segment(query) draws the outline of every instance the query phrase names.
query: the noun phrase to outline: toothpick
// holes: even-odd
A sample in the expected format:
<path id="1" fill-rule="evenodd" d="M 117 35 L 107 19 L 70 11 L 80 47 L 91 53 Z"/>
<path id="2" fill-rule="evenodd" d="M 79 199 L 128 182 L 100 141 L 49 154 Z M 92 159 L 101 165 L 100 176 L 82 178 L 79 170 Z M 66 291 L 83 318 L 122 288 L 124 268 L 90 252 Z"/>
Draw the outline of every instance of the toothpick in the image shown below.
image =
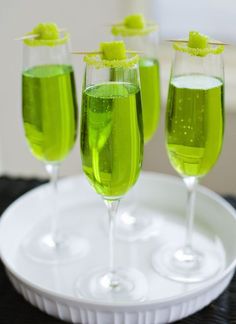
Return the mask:
<path id="1" fill-rule="evenodd" d="M 28 34 L 30 35 L 26 35 L 13 39 L 18 41 L 22 40 L 31 39 L 35 38 L 39 36 L 38 34 Z M 59 32 L 65 32 L 66 30 L 64 27 L 63 29 L 59 29 Z"/>
<path id="2" fill-rule="evenodd" d="M 102 52 L 96 51 L 90 51 L 92 52 L 86 51 L 73 51 L 70 53 L 75 54 L 81 55 L 96 54 L 94 55 L 99 54 L 97 55 L 102 54 Z"/>
<path id="3" fill-rule="evenodd" d="M 230 44 L 218 41 L 210 41 L 212 40 L 208 41 L 208 44 L 215 45 L 230 45 Z M 177 42 L 188 43 L 188 40 L 182 39 L 170 39 L 165 41 L 170 42 Z"/>
<path id="4" fill-rule="evenodd" d="M 22 40 L 31 39 L 35 38 L 39 36 L 38 34 L 31 34 L 27 35 L 13 39 L 18 41 Z"/>
<path id="5" fill-rule="evenodd" d="M 100 51 L 90 51 L 92 52 L 88 51 L 73 51 L 70 53 L 74 54 L 83 55 L 96 54 L 94 55 L 99 54 L 97 55 L 102 54 L 104 54 Z M 141 51 L 135 51 L 127 50 L 126 53 L 131 54 L 142 54 L 145 52 Z"/>
<path id="6" fill-rule="evenodd" d="M 107 23 L 105 26 L 109 27 L 114 26 L 124 26 L 124 22 L 118 22 L 116 23 Z M 145 27 L 149 27 L 154 25 L 158 28 L 159 28 L 159 24 L 158 24 L 154 21 L 149 21 L 145 23 Z"/>

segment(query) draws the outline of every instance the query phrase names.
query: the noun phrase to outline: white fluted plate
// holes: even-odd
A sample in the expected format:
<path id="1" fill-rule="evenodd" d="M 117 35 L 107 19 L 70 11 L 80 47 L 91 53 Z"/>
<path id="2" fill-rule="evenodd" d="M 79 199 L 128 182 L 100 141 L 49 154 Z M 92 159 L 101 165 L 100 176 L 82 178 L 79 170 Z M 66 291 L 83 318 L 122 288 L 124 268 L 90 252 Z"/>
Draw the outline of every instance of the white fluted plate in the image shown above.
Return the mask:
<path id="1" fill-rule="evenodd" d="M 22 247 L 22 243 L 29 232 L 48 217 L 48 211 L 53 209 L 50 199 L 49 184 L 43 185 L 22 196 L 7 209 L 1 219 L 0 226 L 0 247 L 1 257 L 9 277 L 15 288 L 31 303 L 46 313 L 74 323 L 91 324 L 150 324 L 169 323 L 185 317 L 201 309 L 219 296 L 229 283 L 234 273 L 236 254 L 236 245 L 231 243 L 236 236 L 236 217 L 234 209 L 222 198 L 215 193 L 203 187 L 198 187 L 197 198 L 195 229 L 193 241 L 199 248 L 205 246 L 216 249 L 221 256 L 222 264 L 222 269 L 215 277 L 200 284 L 183 284 L 162 278 L 152 269 L 151 258 L 152 254 L 164 243 L 177 241 L 181 243 L 184 237 L 184 220 L 186 196 L 185 187 L 179 178 L 160 174 L 143 172 L 135 188 L 136 200 L 141 209 L 156 216 L 160 227 L 151 238 L 130 243 L 126 241 L 118 241 L 116 245 L 117 265 L 132 266 L 143 272 L 148 279 L 148 294 L 145 301 L 141 302 L 117 304 L 88 300 L 76 296 L 75 283 L 79 277 L 88 271 L 99 266 L 106 266 L 108 262 L 108 246 L 107 233 L 103 223 L 106 216 L 106 210 L 101 199 L 93 192 L 84 176 L 71 177 L 61 180 L 59 184 L 60 227 L 71 229 L 76 233 L 89 240 L 88 253 L 83 258 L 60 264 L 40 264 L 29 258 Z M 132 191 L 128 196 L 132 197 Z"/>

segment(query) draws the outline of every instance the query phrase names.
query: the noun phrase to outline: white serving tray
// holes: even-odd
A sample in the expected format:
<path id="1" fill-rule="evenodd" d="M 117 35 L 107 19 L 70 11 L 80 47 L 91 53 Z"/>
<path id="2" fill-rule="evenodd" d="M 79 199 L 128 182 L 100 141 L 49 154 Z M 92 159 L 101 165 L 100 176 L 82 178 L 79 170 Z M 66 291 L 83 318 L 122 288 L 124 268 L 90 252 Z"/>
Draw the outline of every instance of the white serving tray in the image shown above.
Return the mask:
<path id="1" fill-rule="evenodd" d="M 160 174 L 143 172 L 136 186 L 136 194 L 138 203 L 142 210 L 146 208 L 161 218 L 159 235 L 150 239 L 131 243 L 118 241 L 116 245 L 118 265 L 126 265 L 135 267 L 144 273 L 148 279 L 149 289 L 147 299 L 142 303 L 137 302 L 130 304 L 111 304 L 83 299 L 76 296 L 74 286 L 79 276 L 96 266 L 105 266 L 108 261 L 108 245 L 106 229 L 104 227 L 104 217 L 106 217 L 106 210 L 101 199 L 93 192 L 84 176 L 73 177 L 60 180 L 59 187 L 59 198 L 61 214 L 60 226 L 71 228 L 88 239 L 90 243 L 89 253 L 83 258 L 69 263 L 58 265 L 42 265 L 29 259 L 24 253 L 22 247 L 22 241 L 26 235 L 37 223 L 42 221 L 51 206 L 48 183 L 39 187 L 22 196 L 7 209 L 1 219 L 0 226 L 0 249 L 1 257 L 9 277 L 15 288 L 31 303 L 46 313 L 74 323 L 91 324 L 150 324 L 169 323 L 185 317 L 199 310 L 210 303 L 223 291 L 230 281 L 234 272 L 236 256 L 236 245 L 232 243 L 236 235 L 236 215 L 234 209 L 220 196 L 203 187 L 198 187 L 194 243 L 198 245 L 205 244 L 218 249 L 222 256 L 223 268 L 221 272 L 212 279 L 200 284 L 182 284 L 162 278 L 153 269 L 151 263 L 151 255 L 163 243 L 170 240 L 177 240 L 182 241 L 184 233 L 184 220 L 186 196 L 185 187 L 179 178 Z"/>

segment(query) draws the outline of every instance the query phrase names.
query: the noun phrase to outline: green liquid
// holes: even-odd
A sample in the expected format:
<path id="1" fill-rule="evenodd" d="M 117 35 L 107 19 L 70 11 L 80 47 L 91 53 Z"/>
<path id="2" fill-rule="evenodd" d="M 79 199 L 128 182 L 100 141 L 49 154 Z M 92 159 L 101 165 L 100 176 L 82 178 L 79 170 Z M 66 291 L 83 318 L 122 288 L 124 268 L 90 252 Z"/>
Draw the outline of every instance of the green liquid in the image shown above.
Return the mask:
<path id="1" fill-rule="evenodd" d="M 118 197 L 123 195 L 133 186 L 137 179 L 141 168 L 143 153 L 142 114 L 139 88 L 131 84 L 127 83 L 110 82 L 89 87 L 83 92 L 82 107 L 81 138 L 81 152 L 83 169 L 89 180 L 97 192 L 106 197 Z"/>
<path id="2" fill-rule="evenodd" d="M 28 144 L 33 154 L 36 158 L 45 162 L 58 162 L 64 159 L 72 148 L 76 139 L 77 127 L 77 106 L 73 71 L 71 66 L 63 65 L 43 65 L 34 67 L 24 71 L 22 78 L 23 85 L 22 89 L 23 93 L 23 111 L 24 129 Z"/>
<path id="3" fill-rule="evenodd" d="M 167 149 L 172 166 L 182 175 L 187 176 L 203 176 L 209 172 L 217 160 L 221 150 L 223 138 L 224 126 L 224 113 L 223 90 L 223 84 L 221 80 L 216 78 L 202 75 L 184 75 L 172 79 L 170 84 L 167 107 L 166 129 L 167 133 Z"/>
<path id="4" fill-rule="evenodd" d="M 152 137 L 156 131 L 160 116 L 160 83 L 159 68 L 159 64 L 156 59 L 146 58 L 141 58 L 139 64 L 140 77 L 143 113 L 144 137 L 144 143 L 148 142 Z"/>

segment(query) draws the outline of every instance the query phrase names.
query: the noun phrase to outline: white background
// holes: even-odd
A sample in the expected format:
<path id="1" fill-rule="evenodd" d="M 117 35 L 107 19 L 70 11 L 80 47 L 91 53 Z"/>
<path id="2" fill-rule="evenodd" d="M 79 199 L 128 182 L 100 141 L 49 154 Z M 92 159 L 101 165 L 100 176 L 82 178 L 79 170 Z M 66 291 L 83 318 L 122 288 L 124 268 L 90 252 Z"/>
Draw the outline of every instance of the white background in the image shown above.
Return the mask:
<path id="1" fill-rule="evenodd" d="M 111 23 L 121 20 L 125 15 L 135 12 L 142 12 L 147 18 L 156 20 L 161 25 L 161 40 L 178 37 L 187 37 L 188 31 L 192 29 L 196 29 L 215 38 L 230 42 L 232 44 L 236 43 L 235 21 L 236 13 L 236 0 L 115 0 L 0 0 L 0 37 L 1 41 L 0 50 L 0 170 L 0 174 L 6 174 L 16 176 L 46 176 L 43 165 L 30 154 L 25 141 L 22 125 L 21 114 L 21 71 L 22 67 L 21 44 L 13 39 L 32 29 L 38 22 L 53 21 L 63 28 L 67 28 L 71 32 L 72 50 L 94 50 L 102 40 L 107 40 L 111 38 L 109 31 Z M 236 51 L 234 47 L 228 47 L 225 55 L 226 75 L 226 97 L 227 121 L 224 148 L 219 161 L 213 171 L 205 178 L 204 183 L 212 189 L 222 192 L 236 192 L 236 174 L 235 170 L 236 160 L 235 146 L 236 130 Z M 144 169 L 175 174 L 175 172 L 169 164 L 164 147 L 164 114 L 171 55 L 171 46 L 165 45 L 160 52 L 160 58 L 162 70 L 162 118 L 159 129 L 153 140 L 146 146 L 145 153 Z M 66 175 L 81 173 L 79 138 L 73 151 L 63 164 L 61 174 Z M 80 95 L 83 66 L 82 58 L 77 56 L 73 58 L 76 76 L 78 99 Z"/>
<path id="2" fill-rule="evenodd" d="M 226 41 L 235 44 L 236 42 L 235 24 L 236 20 L 236 0 L 153 0 L 152 3 L 153 9 L 151 12 L 160 24 L 163 38 L 169 38 L 170 36 L 182 38 L 184 35 L 187 36 L 189 30 L 197 30 L 214 38 Z"/>

